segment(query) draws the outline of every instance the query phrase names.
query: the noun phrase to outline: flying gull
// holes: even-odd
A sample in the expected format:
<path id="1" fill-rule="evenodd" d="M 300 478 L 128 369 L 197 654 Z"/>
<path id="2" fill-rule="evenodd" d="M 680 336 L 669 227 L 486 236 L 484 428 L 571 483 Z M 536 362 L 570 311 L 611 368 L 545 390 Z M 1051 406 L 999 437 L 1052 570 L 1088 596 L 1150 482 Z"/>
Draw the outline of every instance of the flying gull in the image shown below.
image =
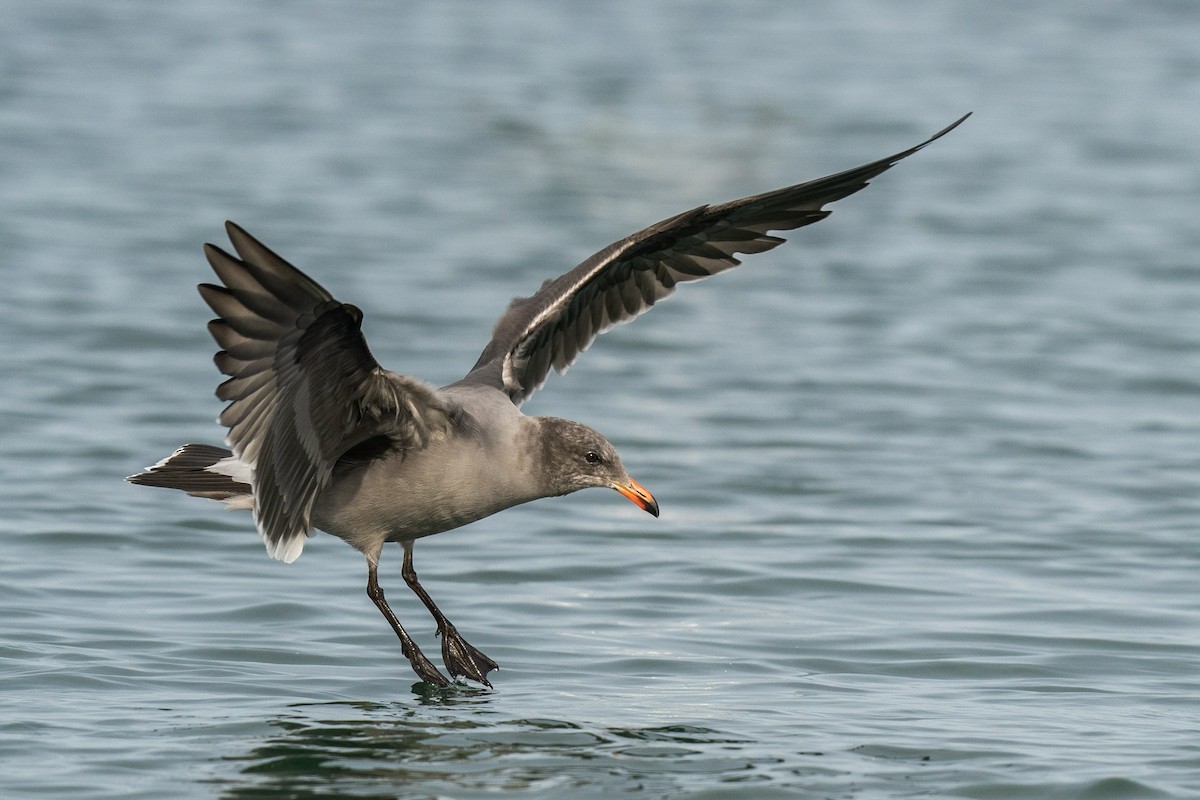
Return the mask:
<path id="1" fill-rule="evenodd" d="M 612 488 L 657 518 L 660 508 L 651 493 L 628 474 L 612 444 L 600 432 L 567 419 L 523 415 L 519 406 L 544 384 L 552 368 L 562 374 L 600 333 L 640 315 L 683 283 L 707 278 L 741 263 L 734 255 L 764 252 L 786 241 L 769 232 L 799 228 L 827 217 L 825 205 L 861 190 L 873 178 L 963 123 L 966 115 L 917 146 L 838 174 L 718 205 L 704 205 L 663 220 L 606 247 L 527 297 L 514 299 L 495 324 L 491 339 L 463 379 L 442 388 L 382 368 L 373 357 L 360 330 L 362 311 L 333 298 L 324 288 L 230 221 L 225 225 L 236 256 L 212 244 L 205 245 L 206 257 L 223 285 L 200 284 L 199 292 L 218 317 L 207 326 L 220 348 L 214 362 L 229 379 L 217 387 L 217 398 L 228 402 L 218 421 L 228 429 L 224 447 L 190 443 L 128 480 L 136 484 L 172 488 L 250 511 L 270 556 L 290 563 L 300 556 L 306 539 L 319 528 L 342 539 L 365 555 L 368 570 L 367 593 L 400 638 L 402 651 L 421 680 L 442 687 L 451 683 L 417 646 L 388 605 L 376 574 L 383 544 L 398 541 L 404 552 L 402 577 L 436 620 L 444 664 L 452 678 L 464 677 L 491 687 L 487 676 L 498 664 L 464 639 L 419 583 L 413 564 L 413 545 L 418 538 L 450 530 L 522 503 L 592 487 Z"/>

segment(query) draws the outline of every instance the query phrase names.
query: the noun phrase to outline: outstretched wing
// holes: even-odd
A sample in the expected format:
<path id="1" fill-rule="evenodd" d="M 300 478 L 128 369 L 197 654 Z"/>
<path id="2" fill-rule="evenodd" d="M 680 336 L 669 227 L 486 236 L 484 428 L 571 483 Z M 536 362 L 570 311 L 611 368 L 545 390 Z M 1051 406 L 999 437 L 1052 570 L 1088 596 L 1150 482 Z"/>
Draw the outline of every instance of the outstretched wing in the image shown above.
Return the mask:
<path id="1" fill-rule="evenodd" d="M 822 206 L 863 189 L 868 181 L 957 127 L 968 114 L 915 147 L 863 166 L 820 179 L 714 206 L 702 206 L 662 221 L 605 248 L 557 279 L 549 280 L 531 297 L 515 299 L 494 326 L 493 337 L 464 381 L 484 383 L 505 391 L 518 406 L 544 383 L 551 367 L 562 374 L 599 334 L 616 325 L 631 320 L 674 291 L 676 284 L 703 279 L 741 264 L 734 254 L 764 252 L 786 241 L 768 232 L 794 229 L 821 220 L 831 213 Z"/>
<path id="2" fill-rule="evenodd" d="M 211 244 L 205 245 L 206 257 L 224 286 L 200 284 L 200 293 L 219 318 L 209 323 L 209 330 L 222 349 L 214 359 L 220 371 L 231 377 L 217 388 L 217 396 L 229 403 L 217 420 L 229 429 L 226 441 L 238 459 L 251 468 L 255 521 L 271 555 L 290 562 L 300 555 L 305 536 L 313 534 L 312 511 L 320 491 L 328 484 L 334 465 L 345 452 L 368 439 L 387 436 L 399 450 L 419 449 L 449 425 L 450 410 L 434 389 L 421 382 L 383 370 L 371 355 L 360 329 L 361 310 L 337 301 L 323 288 L 233 223 L 226 223 L 227 232 L 240 259 Z"/>

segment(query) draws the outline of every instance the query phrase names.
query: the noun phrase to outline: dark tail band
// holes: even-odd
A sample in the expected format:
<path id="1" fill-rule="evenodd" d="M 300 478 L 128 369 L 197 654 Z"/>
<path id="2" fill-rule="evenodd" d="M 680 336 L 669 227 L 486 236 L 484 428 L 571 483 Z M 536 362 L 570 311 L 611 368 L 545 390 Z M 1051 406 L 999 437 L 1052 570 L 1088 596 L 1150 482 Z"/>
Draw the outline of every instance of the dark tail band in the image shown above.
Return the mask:
<path id="1" fill-rule="evenodd" d="M 227 449 L 205 444 L 186 444 L 166 458 L 142 472 L 128 477 L 128 481 L 135 484 L 181 490 L 193 496 L 216 500 L 225 501 L 252 497 L 252 485 L 234 476 L 237 470 L 220 463 L 231 457 L 232 453 Z"/>

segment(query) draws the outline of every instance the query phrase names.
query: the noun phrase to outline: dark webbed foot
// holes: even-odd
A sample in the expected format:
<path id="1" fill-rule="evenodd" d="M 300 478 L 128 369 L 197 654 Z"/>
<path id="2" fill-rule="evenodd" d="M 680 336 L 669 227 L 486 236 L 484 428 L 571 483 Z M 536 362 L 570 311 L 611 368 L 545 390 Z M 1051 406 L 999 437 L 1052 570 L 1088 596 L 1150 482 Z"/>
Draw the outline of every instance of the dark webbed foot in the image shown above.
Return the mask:
<path id="1" fill-rule="evenodd" d="M 458 632 L 454 625 L 446 621 L 441 632 L 443 661 L 452 677 L 465 677 L 492 688 L 486 677 L 487 673 L 498 668 L 498 664 L 485 654 L 467 642 Z"/>
<path id="2" fill-rule="evenodd" d="M 441 688 L 447 687 L 451 683 L 422 652 L 413 643 L 410 647 L 402 647 L 403 654 L 407 657 L 413 670 L 421 680 Z"/>
<path id="3" fill-rule="evenodd" d="M 413 543 L 410 539 L 400 542 L 404 550 L 404 560 L 402 574 L 407 584 L 423 603 L 436 621 L 438 633 L 442 640 L 442 654 L 444 663 L 452 677 L 465 677 L 492 688 L 486 677 L 487 673 L 498 668 L 497 663 L 466 641 L 438 608 L 432 599 L 420 584 L 414 568 L 412 555 Z"/>

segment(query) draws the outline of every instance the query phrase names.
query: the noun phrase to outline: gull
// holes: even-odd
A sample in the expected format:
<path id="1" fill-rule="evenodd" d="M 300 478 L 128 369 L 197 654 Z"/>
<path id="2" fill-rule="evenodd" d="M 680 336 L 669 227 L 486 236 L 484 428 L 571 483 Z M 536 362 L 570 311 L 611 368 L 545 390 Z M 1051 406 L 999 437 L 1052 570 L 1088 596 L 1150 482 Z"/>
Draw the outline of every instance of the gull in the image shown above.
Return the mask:
<path id="1" fill-rule="evenodd" d="M 611 244 L 527 297 L 515 298 L 495 323 L 491 339 L 463 378 L 442 388 L 384 369 L 372 355 L 361 332 L 362 310 L 343 302 L 231 221 L 225 224 L 235 255 L 208 243 L 204 254 L 222 284 L 199 284 L 200 294 L 217 316 L 207 327 L 219 346 L 214 363 L 228 377 L 215 392 L 227 404 L 217 421 L 227 429 L 224 447 L 190 443 L 128 480 L 135 484 L 171 488 L 249 511 L 271 557 L 291 563 L 318 528 L 343 540 L 363 554 L 368 568 L 367 594 L 400 638 L 402 652 L 421 681 L 443 688 L 451 682 L 422 652 L 388 605 L 377 575 L 383 545 L 397 541 L 403 549 L 402 577 L 436 621 L 443 663 L 452 678 L 467 678 L 487 686 L 496 662 L 466 641 L 420 584 L 412 560 L 416 539 L 451 530 L 522 503 L 592 487 L 611 488 L 657 518 L 660 507 L 651 493 L 628 474 L 612 443 L 596 430 L 568 419 L 523 415 L 519 406 L 545 383 L 551 369 L 563 373 L 601 332 L 639 316 L 684 283 L 707 278 L 741 264 L 735 255 L 765 252 L 786 241 L 770 232 L 796 229 L 829 216 L 824 206 L 861 190 L 869 181 L 960 125 L 969 114 L 917 145 L 888 157 L 826 177 L 717 205 L 702 205 L 666 219 Z"/>

